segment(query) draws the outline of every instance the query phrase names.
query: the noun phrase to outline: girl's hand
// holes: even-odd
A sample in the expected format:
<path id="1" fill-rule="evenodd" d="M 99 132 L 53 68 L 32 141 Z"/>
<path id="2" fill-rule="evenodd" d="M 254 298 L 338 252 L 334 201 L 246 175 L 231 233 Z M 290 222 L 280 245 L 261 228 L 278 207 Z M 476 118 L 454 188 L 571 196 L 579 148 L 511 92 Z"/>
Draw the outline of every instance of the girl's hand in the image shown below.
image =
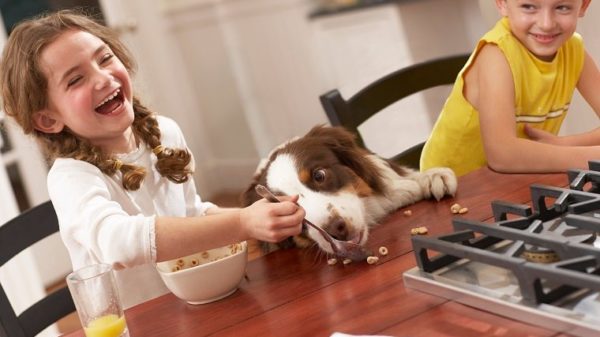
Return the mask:
<path id="1" fill-rule="evenodd" d="M 240 223 L 249 237 L 268 242 L 279 242 L 291 236 L 300 234 L 302 228 L 301 224 L 305 214 L 304 209 L 296 204 L 299 196 L 280 196 L 281 203 L 272 203 L 264 199 L 262 199 L 247 207 L 242 209 L 240 213 Z"/>
<path id="2" fill-rule="evenodd" d="M 532 127 L 525 123 L 524 130 L 525 132 L 530 139 L 536 141 L 543 143 L 558 145 L 561 145 L 561 137 L 555 135 L 549 132 Z"/>

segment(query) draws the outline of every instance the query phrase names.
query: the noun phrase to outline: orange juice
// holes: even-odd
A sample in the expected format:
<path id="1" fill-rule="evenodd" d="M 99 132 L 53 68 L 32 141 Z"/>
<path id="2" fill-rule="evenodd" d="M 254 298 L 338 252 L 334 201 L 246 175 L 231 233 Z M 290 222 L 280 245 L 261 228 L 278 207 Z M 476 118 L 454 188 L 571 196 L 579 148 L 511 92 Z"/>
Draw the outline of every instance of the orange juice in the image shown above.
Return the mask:
<path id="1" fill-rule="evenodd" d="M 126 325 L 124 316 L 119 317 L 114 314 L 110 314 L 103 316 L 99 317 L 88 323 L 88 326 L 84 328 L 85 333 L 86 337 L 118 337 L 125 331 Z"/>

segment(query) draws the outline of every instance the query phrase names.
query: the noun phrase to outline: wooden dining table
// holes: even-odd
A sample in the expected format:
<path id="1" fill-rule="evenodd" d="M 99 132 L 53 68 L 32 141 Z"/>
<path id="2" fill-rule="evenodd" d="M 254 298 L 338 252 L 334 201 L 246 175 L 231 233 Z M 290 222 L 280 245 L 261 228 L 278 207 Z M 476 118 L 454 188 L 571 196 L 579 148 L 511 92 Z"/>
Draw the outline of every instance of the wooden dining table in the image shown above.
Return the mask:
<path id="1" fill-rule="evenodd" d="M 374 251 L 384 245 L 390 252 L 373 265 L 363 262 L 328 265 L 327 256 L 314 249 L 292 249 L 276 251 L 250 261 L 247 266 L 247 279 L 243 280 L 235 293 L 219 301 L 202 305 L 191 305 L 169 293 L 125 310 L 130 337 L 184 336 L 329 336 L 336 332 L 357 335 L 379 335 L 417 337 L 457 336 L 464 337 L 500 336 L 515 337 L 521 336 L 534 337 L 556 336 L 565 337 L 569 334 L 507 318 L 413 289 L 406 289 L 402 273 L 416 266 L 411 244 L 411 228 L 422 226 L 428 227 L 428 236 L 451 232 L 451 218 L 458 216 L 481 221 L 493 221 L 491 201 L 500 200 L 527 204 L 530 200 L 530 184 L 541 184 L 564 187 L 568 185 L 567 174 L 500 174 L 484 168 L 459 178 L 458 190 L 455 196 L 445 198 L 440 201 L 426 200 L 405 207 L 390 215 L 371 231 L 367 246 Z M 450 208 L 455 202 L 469 210 L 459 215 L 451 213 Z M 65 336 L 83 336 L 83 331 L 79 330 Z"/>

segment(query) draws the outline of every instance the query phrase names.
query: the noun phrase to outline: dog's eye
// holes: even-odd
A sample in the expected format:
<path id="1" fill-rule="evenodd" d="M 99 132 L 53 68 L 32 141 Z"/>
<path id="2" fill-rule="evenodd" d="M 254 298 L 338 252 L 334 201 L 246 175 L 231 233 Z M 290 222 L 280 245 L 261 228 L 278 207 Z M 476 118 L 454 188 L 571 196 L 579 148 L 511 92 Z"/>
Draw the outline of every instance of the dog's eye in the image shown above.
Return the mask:
<path id="1" fill-rule="evenodd" d="M 318 169 L 313 171 L 312 177 L 315 182 L 320 183 L 324 182 L 326 178 L 326 170 L 324 169 Z"/>

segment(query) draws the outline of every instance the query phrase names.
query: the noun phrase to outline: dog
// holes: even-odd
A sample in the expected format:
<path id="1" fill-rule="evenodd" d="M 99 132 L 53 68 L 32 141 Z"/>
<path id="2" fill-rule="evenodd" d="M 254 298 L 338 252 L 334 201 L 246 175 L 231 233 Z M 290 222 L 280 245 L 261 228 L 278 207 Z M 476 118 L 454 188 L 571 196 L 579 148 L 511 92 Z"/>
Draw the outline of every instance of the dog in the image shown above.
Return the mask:
<path id="1" fill-rule="evenodd" d="M 275 148 L 259 165 L 254 175 L 252 182 L 242 194 L 241 201 L 245 207 L 262 198 L 255 192 L 255 187 L 260 184 L 265 186 L 277 195 L 299 195 L 298 204 L 305 209 L 307 220 L 320 227 L 339 240 L 348 241 L 363 245 L 367 242 L 370 228 L 390 213 L 400 208 L 424 199 L 433 197 L 438 201 L 446 195 L 454 196 L 457 186 L 457 180 L 452 170 L 448 168 L 432 168 L 422 173 L 407 167 L 401 166 L 374 154 L 356 144 L 354 134 L 342 127 L 331 127 L 319 125 L 313 128 L 303 137 L 297 137 Z M 262 243 L 262 247 L 266 251 L 296 246 L 307 247 L 315 243 L 326 253 L 333 253 L 330 246 L 314 228 L 306 228 L 302 234 L 276 244 Z"/>

